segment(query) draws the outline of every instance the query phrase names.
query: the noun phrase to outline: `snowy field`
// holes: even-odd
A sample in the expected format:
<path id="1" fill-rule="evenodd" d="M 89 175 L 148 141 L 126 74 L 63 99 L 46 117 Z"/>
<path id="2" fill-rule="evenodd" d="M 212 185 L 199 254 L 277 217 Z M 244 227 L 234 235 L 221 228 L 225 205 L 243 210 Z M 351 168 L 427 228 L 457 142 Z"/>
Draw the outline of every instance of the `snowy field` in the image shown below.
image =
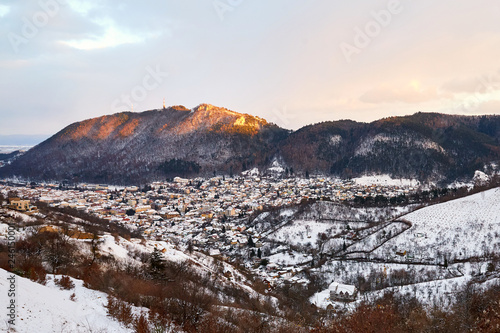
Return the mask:
<path id="1" fill-rule="evenodd" d="M 489 253 L 498 253 L 500 249 L 500 187 L 466 197 L 444 203 L 434 205 L 417 210 L 402 217 L 413 225 L 397 236 L 390 239 L 370 254 L 370 258 L 386 259 L 386 263 L 331 260 L 318 270 L 328 283 L 335 281 L 358 286 L 363 285 L 373 291 L 361 293 L 356 302 L 348 304 L 329 300 L 329 290 L 325 289 L 310 297 L 311 302 L 323 308 L 330 304 L 338 308 L 353 308 L 363 300 L 373 300 L 389 290 L 402 295 L 415 297 L 428 307 L 439 306 L 447 309 L 455 300 L 456 294 L 472 279 L 480 276 L 486 278 L 487 282 L 477 287 L 481 288 L 491 283 L 498 283 L 499 279 L 487 272 Z M 389 229 L 385 227 L 379 231 L 348 246 L 346 253 L 356 250 L 365 251 L 376 245 L 387 236 Z M 473 258 L 474 262 L 453 263 L 454 259 L 468 259 Z M 445 260 L 450 264 L 445 266 Z"/>
<path id="2" fill-rule="evenodd" d="M 412 223 L 412 227 L 397 237 L 392 239 L 373 253 L 380 256 L 391 255 L 398 249 L 403 249 L 417 258 L 441 260 L 448 259 L 463 259 L 473 257 L 483 257 L 489 252 L 500 252 L 500 187 L 466 197 L 421 209 L 404 216 L 404 219 Z"/>
<path id="3" fill-rule="evenodd" d="M 54 278 L 60 278 L 60 276 L 49 275 L 50 280 L 45 286 L 34 282 L 28 279 L 16 276 L 16 294 L 17 314 L 15 324 L 10 330 L 5 320 L 0 321 L 0 331 L 7 332 L 83 332 L 133 332 L 133 330 L 126 328 L 117 321 L 107 316 L 105 305 L 107 301 L 107 294 L 83 287 L 83 281 L 71 278 L 75 285 L 73 290 L 62 290 L 54 284 Z M 7 278 L 11 275 L 7 271 L 0 269 L 0 288 L 1 292 L 0 304 L 2 309 L 6 309 L 9 299 L 6 292 L 9 287 Z M 147 309 L 132 307 L 135 314 Z M 75 300 L 70 300 L 70 295 L 75 293 Z"/>
<path id="4" fill-rule="evenodd" d="M 357 185 L 371 185 L 376 184 L 374 185 L 397 186 L 411 186 L 415 187 L 420 185 L 419 181 L 412 179 L 406 179 L 402 178 L 394 179 L 390 177 L 390 175 L 367 175 L 353 179 Z"/>
<path id="5" fill-rule="evenodd" d="M 325 223 L 321 222 L 297 220 L 288 225 L 281 228 L 273 234 L 269 236 L 269 238 L 280 242 L 284 242 L 293 245 L 310 244 L 314 247 L 321 233 L 326 233 L 329 229 L 333 227 L 333 223 Z"/>

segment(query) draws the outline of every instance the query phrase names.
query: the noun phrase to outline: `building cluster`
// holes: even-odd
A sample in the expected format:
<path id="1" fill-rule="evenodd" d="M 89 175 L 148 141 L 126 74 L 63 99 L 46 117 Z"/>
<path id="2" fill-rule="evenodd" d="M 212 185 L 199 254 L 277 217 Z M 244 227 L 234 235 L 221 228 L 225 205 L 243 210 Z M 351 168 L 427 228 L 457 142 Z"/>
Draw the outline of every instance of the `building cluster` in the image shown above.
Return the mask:
<path id="1" fill-rule="evenodd" d="M 256 263 L 261 258 L 264 239 L 252 227 L 248 227 L 248 217 L 268 208 L 289 206 L 301 203 L 303 200 L 314 199 L 338 201 L 352 200 L 357 196 L 375 196 L 380 195 L 391 197 L 407 193 L 414 189 L 409 187 L 366 185 L 360 185 L 348 180 L 341 180 L 322 177 L 280 179 L 252 176 L 227 178 L 221 177 L 186 179 L 177 177 L 172 182 L 156 182 L 141 188 L 134 186 L 123 187 L 89 184 L 81 184 L 72 188 L 65 188 L 59 184 L 14 184 L 0 183 L 0 190 L 4 195 L 15 192 L 15 196 L 24 200 L 24 206 L 15 208 L 21 210 L 28 206 L 31 211 L 35 202 L 43 202 L 54 207 L 68 207 L 86 212 L 139 231 L 147 238 L 164 240 L 176 244 L 182 244 L 205 250 L 213 255 L 218 255 L 223 258 L 236 249 L 247 249 L 251 238 L 253 250 L 249 254 Z M 269 276 L 293 278 L 293 269 L 286 271 L 284 267 L 276 267 L 276 263 L 270 263 L 269 268 L 280 273 Z"/>

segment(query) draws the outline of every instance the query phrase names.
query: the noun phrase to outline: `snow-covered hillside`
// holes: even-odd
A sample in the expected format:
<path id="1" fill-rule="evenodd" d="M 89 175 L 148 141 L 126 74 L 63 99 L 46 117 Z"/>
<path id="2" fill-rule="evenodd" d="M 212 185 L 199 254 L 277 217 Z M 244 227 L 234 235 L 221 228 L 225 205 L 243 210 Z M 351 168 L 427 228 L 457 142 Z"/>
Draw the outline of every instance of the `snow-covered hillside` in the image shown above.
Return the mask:
<path id="1" fill-rule="evenodd" d="M 5 319 L 0 322 L 0 331 L 9 332 L 93 332 L 133 332 L 133 330 L 125 327 L 115 320 L 107 316 L 105 305 L 107 301 L 107 294 L 83 287 L 83 281 L 71 278 L 76 287 L 71 290 L 62 290 L 54 284 L 54 278 L 61 278 L 57 276 L 48 276 L 49 280 L 46 285 L 42 285 L 16 275 L 16 296 L 17 312 L 15 324 L 9 327 Z M 0 268 L 0 285 L 1 295 L 0 302 L 2 309 L 6 309 L 9 299 L 6 292 L 9 288 L 7 278 L 12 274 Z M 137 314 L 142 309 L 133 308 Z M 75 293 L 74 301 L 69 298 Z"/>
<path id="2" fill-rule="evenodd" d="M 427 259 L 431 261 L 448 259 L 466 259 L 472 257 L 482 257 L 493 251 L 498 252 L 500 248 L 500 187 L 463 198 L 423 208 L 402 217 L 412 223 L 412 227 L 397 237 L 393 238 L 373 253 L 381 256 L 394 255 L 397 249 L 405 250 L 416 258 Z"/>
<path id="3" fill-rule="evenodd" d="M 330 304 L 341 309 L 346 307 L 353 310 L 364 300 L 373 301 L 387 292 L 393 292 L 410 297 L 416 297 L 424 306 L 448 309 L 456 302 L 456 296 L 471 281 L 480 289 L 498 282 L 496 255 L 500 249 L 500 187 L 487 191 L 442 203 L 420 208 L 416 205 L 380 207 L 353 207 L 326 202 L 317 202 L 296 211 L 290 208 L 274 213 L 264 213 L 257 220 L 256 229 L 267 228 L 273 232 L 263 234 L 275 244 L 267 258 L 285 277 L 287 272 L 294 272 L 305 267 L 311 267 L 308 272 L 319 279 L 323 288 L 334 282 L 356 286 L 361 292 L 355 302 L 348 304 L 330 299 L 329 289 L 321 289 L 309 298 L 310 302 L 324 309 Z M 298 274 L 297 279 L 306 276 Z"/>

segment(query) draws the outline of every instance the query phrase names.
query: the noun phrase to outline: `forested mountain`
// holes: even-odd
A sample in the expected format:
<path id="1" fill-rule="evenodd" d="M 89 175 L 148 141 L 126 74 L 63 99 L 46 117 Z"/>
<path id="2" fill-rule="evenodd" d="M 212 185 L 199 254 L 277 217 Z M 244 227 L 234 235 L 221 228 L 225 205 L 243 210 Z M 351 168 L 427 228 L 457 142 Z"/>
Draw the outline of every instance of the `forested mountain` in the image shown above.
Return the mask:
<path id="1" fill-rule="evenodd" d="M 389 174 L 394 177 L 417 178 L 421 180 L 446 181 L 472 177 L 474 171 L 495 168 L 500 158 L 500 116 L 458 116 L 433 113 L 417 113 L 411 116 L 386 118 L 370 123 L 364 123 L 345 120 L 308 125 L 292 133 L 260 118 L 205 104 L 192 109 L 178 106 L 138 113 L 125 112 L 74 123 L 32 149 L 12 163 L 0 169 L 1 177 L 18 176 L 31 180 L 67 180 L 71 182 L 84 181 L 102 183 L 133 184 L 178 176 L 233 174 L 256 167 L 264 172 L 275 160 L 293 170 L 296 174 L 308 172 L 350 177 L 366 174 Z"/>

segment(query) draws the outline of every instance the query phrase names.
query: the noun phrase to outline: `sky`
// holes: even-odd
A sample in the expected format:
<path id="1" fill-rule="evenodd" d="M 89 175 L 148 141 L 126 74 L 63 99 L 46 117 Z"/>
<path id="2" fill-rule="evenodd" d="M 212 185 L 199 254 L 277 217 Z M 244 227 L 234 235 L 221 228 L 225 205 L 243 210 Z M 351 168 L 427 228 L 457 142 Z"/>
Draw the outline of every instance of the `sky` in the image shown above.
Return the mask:
<path id="1" fill-rule="evenodd" d="M 183 105 L 189 108 L 206 103 L 262 117 L 285 128 L 296 129 L 308 124 L 329 120 L 350 119 L 367 122 L 389 116 L 406 115 L 421 111 L 469 115 L 500 113 L 500 3 L 496 0 L 343 1 L 337 0 L 178 0 L 146 1 L 76 0 L 44 0 L 34 1 L 0 0 L 0 135 L 27 134 L 53 134 L 73 122 L 123 111 L 140 111 L 161 108 L 164 100 L 166 105 Z"/>

